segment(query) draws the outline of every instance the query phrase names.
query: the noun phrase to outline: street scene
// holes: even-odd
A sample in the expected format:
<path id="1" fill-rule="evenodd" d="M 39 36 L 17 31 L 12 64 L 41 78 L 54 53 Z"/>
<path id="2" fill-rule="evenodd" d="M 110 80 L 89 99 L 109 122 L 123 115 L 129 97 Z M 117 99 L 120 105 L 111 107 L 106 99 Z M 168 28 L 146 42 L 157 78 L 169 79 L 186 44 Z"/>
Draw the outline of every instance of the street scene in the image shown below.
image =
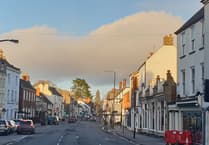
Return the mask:
<path id="1" fill-rule="evenodd" d="M 165 0 L 107 0 L 103 1 L 93 0 L 84 1 L 78 0 L 62 0 L 58 1 L 48 0 L 25 1 L 21 0 L 8 0 L 2 2 L 0 6 L 0 129 L 0 145 L 153 145 L 209 145 L 209 0 L 192 0 L 188 1 L 176 0 L 172 2 Z"/>
<path id="2" fill-rule="evenodd" d="M 95 125 L 95 122 L 88 122 L 80 121 L 82 122 L 77 122 L 73 124 L 69 124 L 65 122 L 64 122 L 57 126 L 37 126 L 36 130 L 36 134 L 32 135 L 11 135 L 4 137 L 6 136 L 0 136 L 0 143 L 6 145 L 25 145 L 32 144 L 30 145 L 42 144 L 46 144 L 47 145 L 52 144 L 59 145 L 57 144 L 68 145 L 70 144 L 75 145 L 87 145 L 98 144 L 96 145 L 103 144 L 114 145 L 118 144 L 125 145 L 130 145 L 132 144 L 127 141 L 122 139 L 118 136 L 113 136 L 112 134 L 104 132 L 100 129 L 98 125 Z"/>

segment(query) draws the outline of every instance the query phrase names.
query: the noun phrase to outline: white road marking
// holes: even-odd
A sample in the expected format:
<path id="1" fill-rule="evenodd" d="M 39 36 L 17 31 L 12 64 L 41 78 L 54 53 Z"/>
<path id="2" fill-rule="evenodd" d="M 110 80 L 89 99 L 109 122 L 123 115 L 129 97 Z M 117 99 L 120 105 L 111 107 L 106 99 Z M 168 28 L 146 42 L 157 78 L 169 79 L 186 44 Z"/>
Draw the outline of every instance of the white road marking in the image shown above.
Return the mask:
<path id="1" fill-rule="evenodd" d="M 79 139 L 79 136 L 76 136 L 76 139 Z"/>
<path id="2" fill-rule="evenodd" d="M 12 145 L 14 143 L 8 143 L 5 145 Z"/>
<path id="3" fill-rule="evenodd" d="M 60 136 L 58 140 L 57 145 L 60 145 L 61 141 L 62 143 L 63 137 L 64 136 Z"/>

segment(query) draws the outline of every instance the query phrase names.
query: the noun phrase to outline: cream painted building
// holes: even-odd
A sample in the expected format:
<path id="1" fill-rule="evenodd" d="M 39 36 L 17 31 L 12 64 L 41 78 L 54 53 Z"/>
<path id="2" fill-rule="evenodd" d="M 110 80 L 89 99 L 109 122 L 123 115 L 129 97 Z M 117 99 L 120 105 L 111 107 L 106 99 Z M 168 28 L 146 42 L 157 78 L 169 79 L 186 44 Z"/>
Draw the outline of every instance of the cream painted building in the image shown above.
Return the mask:
<path id="1" fill-rule="evenodd" d="M 172 74 L 174 86 L 175 88 L 175 83 L 177 75 L 176 76 L 177 58 L 177 48 L 173 44 L 173 39 L 172 35 L 164 36 L 163 42 L 163 46 L 156 51 L 156 52 L 151 54 L 148 58 L 138 69 L 138 70 L 130 75 L 130 87 L 131 93 L 130 91 L 131 101 L 132 107 L 130 111 L 131 115 L 131 129 L 152 134 L 163 135 L 165 130 L 168 125 L 168 121 L 166 120 L 167 110 L 167 103 L 166 96 L 163 84 L 164 84 L 167 78 L 167 73 L 169 69 Z M 151 112 L 152 109 L 156 110 L 159 109 L 159 112 Z M 173 97 L 175 100 L 175 91 Z M 157 84 L 156 82 L 156 78 L 158 78 Z M 147 114 L 145 113 L 147 110 Z"/>

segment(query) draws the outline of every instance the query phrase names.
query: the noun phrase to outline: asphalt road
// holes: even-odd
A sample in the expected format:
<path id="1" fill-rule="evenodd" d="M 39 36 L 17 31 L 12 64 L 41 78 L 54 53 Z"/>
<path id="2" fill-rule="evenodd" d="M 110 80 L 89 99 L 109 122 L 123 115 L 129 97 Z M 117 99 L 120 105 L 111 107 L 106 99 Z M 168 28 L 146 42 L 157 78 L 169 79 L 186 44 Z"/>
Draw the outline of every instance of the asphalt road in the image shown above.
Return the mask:
<path id="1" fill-rule="evenodd" d="M 100 126 L 95 122 L 83 121 L 79 122 L 70 124 L 66 123 L 63 123 L 59 125 L 54 125 L 43 127 L 41 127 L 36 130 L 36 134 L 32 135 L 27 135 L 23 137 L 22 137 L 18 140 L 9 142 L 4 145 L 130 145 L 132 144 L 126 141 L 117 136 L 113 135 L 112 135 L 101 130 Z"/>

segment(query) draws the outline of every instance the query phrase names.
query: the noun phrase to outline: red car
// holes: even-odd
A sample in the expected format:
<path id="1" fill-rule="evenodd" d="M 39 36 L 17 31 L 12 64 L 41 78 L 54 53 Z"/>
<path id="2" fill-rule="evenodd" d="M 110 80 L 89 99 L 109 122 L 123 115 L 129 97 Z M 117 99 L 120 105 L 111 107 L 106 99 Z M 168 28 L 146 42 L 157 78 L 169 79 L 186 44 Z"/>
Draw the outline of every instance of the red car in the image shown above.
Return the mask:
<path id="1" fill-rule="evenodd" d="M 35 126 L 32 120 L 21 120 L 19 126 L 17 128 L 17 132 L 16 130 L 17 134 L 29 133 L 32 134 L 36 133 L 35 132 Z"/>

